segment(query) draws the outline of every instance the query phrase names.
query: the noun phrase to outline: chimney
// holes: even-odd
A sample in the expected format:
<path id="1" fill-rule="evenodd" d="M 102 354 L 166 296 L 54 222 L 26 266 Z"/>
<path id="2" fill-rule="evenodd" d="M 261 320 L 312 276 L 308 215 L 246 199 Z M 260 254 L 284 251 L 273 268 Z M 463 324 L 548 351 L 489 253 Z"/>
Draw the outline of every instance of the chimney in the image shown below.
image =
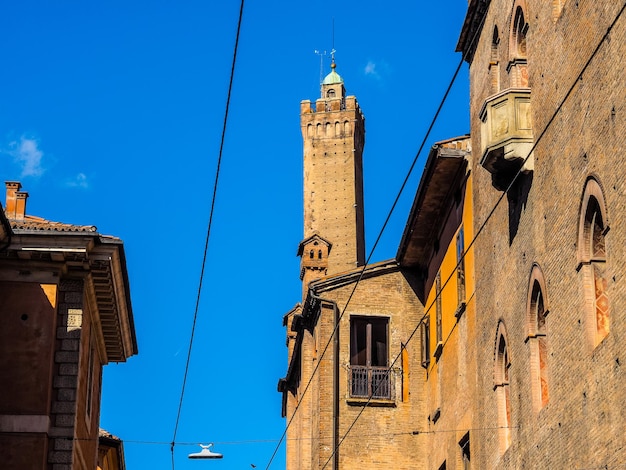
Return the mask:
<path id="1" fill-rule="evenodd" d="M 20 182 L 8 181 L 6 183 L 6 207 L 5 211 L 7 218 L 15 220 L 24 220 L 26 209 L 26 201 L 29 193 L 20 191 L 21 187 L 22 187 Z"/>

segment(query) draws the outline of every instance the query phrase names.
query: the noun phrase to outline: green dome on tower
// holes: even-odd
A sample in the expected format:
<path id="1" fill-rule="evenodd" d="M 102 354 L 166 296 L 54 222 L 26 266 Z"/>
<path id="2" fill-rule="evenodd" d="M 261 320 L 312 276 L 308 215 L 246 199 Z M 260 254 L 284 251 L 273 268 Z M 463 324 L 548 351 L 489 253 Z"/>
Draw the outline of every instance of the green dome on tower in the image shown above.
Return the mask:
<path id="1" fill-rule="evenodd" d="M 332 70 L 331 71 L 324 79 L 322 83 L 324 85 L 329 85 L 343 83 L 343 80 L 339 74 L 335 72 L 336 64 L 333 62 L 331 65 Z"/>

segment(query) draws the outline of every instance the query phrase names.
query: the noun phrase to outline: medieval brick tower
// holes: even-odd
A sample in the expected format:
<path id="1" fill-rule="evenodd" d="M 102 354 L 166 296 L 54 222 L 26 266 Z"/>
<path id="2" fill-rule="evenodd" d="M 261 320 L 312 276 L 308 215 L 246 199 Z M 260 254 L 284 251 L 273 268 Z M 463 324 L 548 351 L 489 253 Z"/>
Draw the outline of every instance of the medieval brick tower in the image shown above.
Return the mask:
<path id="1" fill-rule="evenodd" d="M 311 280 L 324 275 L 346 271 L 363 265 L 365 261 L 362 156 L 364 141 L 364 120 L 355 96 L 346 96 L 343 80 L 335 70 L 336 66 L 333 59 L 331 72 L 326 76 L 321 85 L 321 96 L 313 106 L 310 100 L 301 101 L 301 126 L 304 144 L 304 238 L 298 253 L 302 258 L 301 276 L 305 287 Z"/>

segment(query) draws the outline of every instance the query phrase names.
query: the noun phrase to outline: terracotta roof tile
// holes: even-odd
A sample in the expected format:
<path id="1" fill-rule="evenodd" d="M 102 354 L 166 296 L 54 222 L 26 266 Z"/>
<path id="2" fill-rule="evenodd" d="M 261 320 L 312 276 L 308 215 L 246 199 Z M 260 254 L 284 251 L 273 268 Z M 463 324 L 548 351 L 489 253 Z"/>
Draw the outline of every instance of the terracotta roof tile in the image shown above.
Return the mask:
<path id="1" fill-rule="evenodd" d="M 14 231 L 45 232 L 83 232 L 96 234 L 97 230 L 96 226 L 88 226 L 69 224 L 51 221 L 35 216 L 25 216 L 23 220 L 9 219 L 10 225 Z"/>
<path id="2" fill-rule="evenodd" d="M 120 441 L 122 440 L 118 437 L 101 428 L 99 428 L 99 437 L 102 437 Z"/>

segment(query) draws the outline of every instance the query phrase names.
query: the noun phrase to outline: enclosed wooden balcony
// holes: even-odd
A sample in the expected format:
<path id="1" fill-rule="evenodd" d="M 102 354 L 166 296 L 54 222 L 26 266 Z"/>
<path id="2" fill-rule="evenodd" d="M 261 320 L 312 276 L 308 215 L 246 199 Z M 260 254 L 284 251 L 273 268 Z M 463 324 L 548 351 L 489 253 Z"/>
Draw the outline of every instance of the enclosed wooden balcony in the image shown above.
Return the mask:
<path id="1" fill-rule="evenodd" d="M 519 170 L 523 172 L 533 171 L 533 157 L 531 153 L 534 141 L 531 118 L 530 97 L 530 88 L 509 88 L 487 99 L 480 111 L 481 127 L 481 157 L 480 164 L 492 174 L 492 181 L 495 187 L 500 190 L 505 190 Z"/>

